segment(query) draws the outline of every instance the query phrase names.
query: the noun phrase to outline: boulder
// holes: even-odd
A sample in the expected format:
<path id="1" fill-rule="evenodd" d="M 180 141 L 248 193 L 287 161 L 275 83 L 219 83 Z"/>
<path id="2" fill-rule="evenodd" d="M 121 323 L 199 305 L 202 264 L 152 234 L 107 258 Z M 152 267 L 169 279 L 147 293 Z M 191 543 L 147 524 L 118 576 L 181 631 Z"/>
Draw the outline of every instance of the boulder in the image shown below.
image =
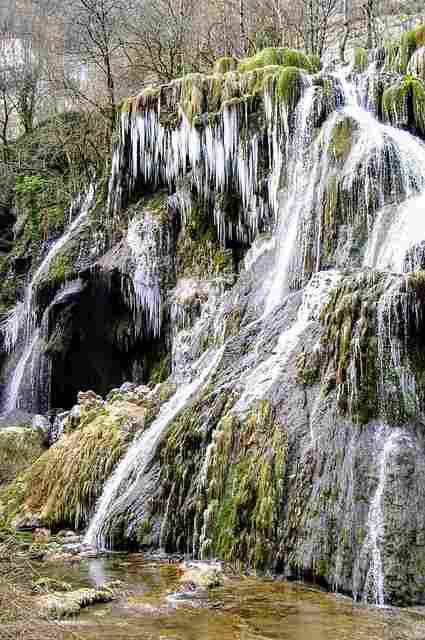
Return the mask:
<path id="1" fill-rule="evenodd" d="M 84 608 L 96 604 L 109 602 L 117 598 L 120 592 L 119 590 L 120 584 L 116 583 L 106 584 L 99 588 L 84 588 L 73 591 L 63 592 L 53 592 L 39 597 L 36 604 L 44 616 L 48 617 L 59 618 L 72 616 L 77 614 Z"/>
<path id="2" fill-rule="evenodd" d="M 78 404 L 83 406 L 85 409 L 89 409 L 103 406 L 104 402 L 102 398 L 93 391 L 89 390 L 84 392 L 80 391 L 77 398 Z"/>
<path id="3" fill-rule="evenodd" d="M 35 543 L 42 544 L 46 544 L 50 541 L 51 537 L 51 532 L 49 529 L 45 528 L 38 528 L 34 531 L 33 538 Z"/>
<path id="4" fill-rule="evenodd" d="M 119 390 L 119 392 L 123 394 L 130 393 L 136 390 L 137 386 L 135 383 L 130 382 L 126 382 L 122 384 Z"/>
<path id="5" fill-rule="evenodd" d="M 33 531 L 43 528 L 43 522 L 40 513 L 23 512 L 18 514 L 11 523 L 12 528 L 16 530 L 24 530 Z"/>
<path id="6" fill-rule="evenodd" d="M 32 589 L 33 593 L 43 594 L 53 592 L 67 592 L 71 591 L 72 587 L 68 583 L 57 580 L 56 579 L 43 576 L 33 582 Z"/>
<path id="7" fill-rule="evenodd" d="M 183 584 L 192 584 L 199 588 L 209 590 L 221 586 L 223 583 L 223 571 L 221 565 L 217 563 L 195 562 L 190 563 L 186 563 L 182 565 L 183 573 L 180 580 Z"/>

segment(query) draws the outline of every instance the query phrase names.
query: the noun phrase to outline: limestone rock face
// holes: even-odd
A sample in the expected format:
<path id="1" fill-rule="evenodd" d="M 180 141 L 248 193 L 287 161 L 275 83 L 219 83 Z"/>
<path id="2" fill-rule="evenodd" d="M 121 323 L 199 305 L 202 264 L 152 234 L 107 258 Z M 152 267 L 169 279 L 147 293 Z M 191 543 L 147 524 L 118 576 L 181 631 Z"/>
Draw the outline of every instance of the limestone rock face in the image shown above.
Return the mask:
<path id="1" fill-rule="evenodd" d="M 423 76 L 423 30 L 415 28 L 394 45 L 369 53 L 358 49 L 349 68 L 320 71 L 316 59 L 285 48 L 269 49 L 243 61 L 221 61 L 212 74 L 191 74 L 122 103 L 119 136 L 103 194 L 92 187 L 60 239 L 43 249 L 42 261 L 26 290 L 26 298 L 9 311 L 2 330 L 5 349 L 5 406 L 38 412 L 57 407 L 49 448 L 0 494 L 3 517 L 18 527 L 85 530 L 89 545 L 128 550 L 159 548 L 205 561 L 215 558 L 296 579 L 303 578 L 374 604 L 425 604 L 424 578 L 425 406 L 425 223 L 425 88 Z M 98 597 L 86 593 L 64 601 L 53 596 L 44 605 L 61 616 Z M 194 573 L 184 579 L 188 590 L 202 579 Z M 213 586 L 217 577 L 207 569 L 203 587 Z M 31 317 L 30 337 L 22 333 Z"/>

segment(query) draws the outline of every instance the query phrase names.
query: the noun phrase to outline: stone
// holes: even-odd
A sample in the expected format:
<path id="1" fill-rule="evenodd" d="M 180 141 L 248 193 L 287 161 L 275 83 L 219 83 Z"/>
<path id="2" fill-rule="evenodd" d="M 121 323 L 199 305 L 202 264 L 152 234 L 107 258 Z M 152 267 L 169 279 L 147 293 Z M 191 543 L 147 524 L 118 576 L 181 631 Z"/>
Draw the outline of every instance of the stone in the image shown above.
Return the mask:
<path id="1" fill-rule="evenodd" d="M 42 577 L 33 582 L 32 591 L 36 593 L 43 594 L 47 592 L 67 592 L 71 591 L 72 587 L 69 583 L 64 582 L 57 580 L 53 578 L 46 577 Z"/>
<path id="2" fill-rule="evenodd" d="M 68 538 L 72 538 L 76 536 L 77 535 L 74 531 L 68 530 L 62 530 L 58 532 L 56 536 L 58 538 L 64 538 L 64 539 Z"/>
<path id="3" fill-rule="evenodd" d="M 47 617 L 58 618 L 68 617 L 78 614 L 82 609 L 95 604 L 110 602 L 118 597 L 117 585 L 113 583 L 109 585 L 105 585 L 99 588 L 86 588 L 60 593 L 56 591 L 39 597 L 37 601 L 37 605 L 43 615 Z"/>
<path id="4" fill-rule="evenodd" d="M 33 428 L 42 430 L 43 431 L 48 432 L 51 427 L 51 423 L 49 419 L 46 417 L 42 415 L 34 415 L 31 423 Z"/>
<path id="5" fill-rule="evenodd" d="M 124 382 L 119 389 L 119 392 L 123 394 L 131 393 L 137 389 L 137 384 L 130 382 Z"/>
<path id="6" fill-rule="evenodd" d="M 217 587 L 223 585 L 223 572 L 221 566 L 217 563 L 192 562 L 194 563 L 182 564 L 183 574 L 179 580 L 184 584 L 196 585 L 197 587 L 209 590 Z"/>
<path id="7" fill-rule="evenodd" d="M 85 392 L 81 391 L 79 392 L 77 398 L 79 405 L 83 405 L 85 409 L 98 407 L 103 405 L 103 399 L 93 391 L 90 390 Z"/>
<path id="8" fill-rule="evenodd" d="M 19 514 L 13 519 L 11 525 L 13 529 L 18 530 L 25 530 L 32 531 L 43 528 L 43 523 L 42 518 L 40 513 L 32 513 L 28 512 Z"/>
<path id="9" fill-rule="evenodd" d="M 50 541 L 51 537 L 51 532 L 49 529 L 45 528 L 38 528 L 34 531 L 33 538 L 35 543 L 42 544 L 46 544 Z"/>

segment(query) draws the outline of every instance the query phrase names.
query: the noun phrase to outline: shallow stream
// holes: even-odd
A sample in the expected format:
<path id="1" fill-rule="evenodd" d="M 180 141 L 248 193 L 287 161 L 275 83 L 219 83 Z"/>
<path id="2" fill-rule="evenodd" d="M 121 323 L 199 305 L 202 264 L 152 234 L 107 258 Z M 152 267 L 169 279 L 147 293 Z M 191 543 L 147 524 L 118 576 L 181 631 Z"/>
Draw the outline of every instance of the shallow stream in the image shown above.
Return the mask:
<path id="1" fill-rule="evenodd" d="M 380 608 L 354 603 L 351 599 L 322 591 L 313 587 L 276 580 L 269 580 L 252 577 L 226 577 L 222 586 L 200 596 L 181 593 L 182 585 L 178 565 L 146 558 L 141 555 L 115 555 L 102 558 L 89 559 L 72 564 L 56 562 L 39 565 L 40 574 L 68 582 L 76 588 L 90 585 L 99 586 L 110 580 L 121 580 L 127 595 L 111 603 L 87 608 L 77 617 L 62 623 L 70 628 L 69 639 L 95 640 L 276 640 L 425 640 L 425 608 L 408 609 Z M 180 591 L 177 597 L 170 595 Z"/>

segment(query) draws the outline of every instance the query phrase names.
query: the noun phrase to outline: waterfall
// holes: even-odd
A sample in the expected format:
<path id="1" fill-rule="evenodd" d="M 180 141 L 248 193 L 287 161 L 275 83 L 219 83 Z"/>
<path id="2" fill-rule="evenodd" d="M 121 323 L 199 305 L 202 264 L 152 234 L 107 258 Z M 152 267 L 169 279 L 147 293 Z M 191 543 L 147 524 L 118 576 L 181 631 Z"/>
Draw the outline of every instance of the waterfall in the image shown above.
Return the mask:
<path id="1" fill-rule="evenodd" d="M 39 332 L 37 329 L 32 335 L 30 340 L 26 344 L 22 354 L 7 385 L 3 398 L 2 417 L 5 417 L 19 407 L 19 394 L 26 369 L 35 349 L 36 345 L 39 340 Z"/>
<path id="2" fill-rule="evenodd" d="M 288 170 L 288 193 L 285 205 L 280 213 L 279 227 L 277 233 L 277 255 L 272 285 L 265 308 L 265 315 L 269 314 L 274 308 L 282 302 L 284 293 L 288 291 L 290 276 L 295 274 L 291 272 L 297 247 L 296 243 L 301 216 L 310 208 L 313 195 L 314 184 L 313 179 L 305 190 L 305 173 L 307 169 L 306 162 L 306 152 L 311 139 L 311 120 L 312 112 L 315 106 L 315 88 L 310 86 L 300 101 L 295 114 L 295 129 L 293 139 L 291 144 L 292 160 Z M 275 182 L 276 198 L 277 202 L 277 191 L 280 185 L 280 180 L 276 177 L 281 170 L 279 164 L 273 173 L 272 178 Z M 315 173 L 314 167 L 311 174 Z"/>
<path id="3" fill-rule="evenodd" d="M 85 543 L 97 547 L 104 548 L 108 546 L 108 538 L 107 529 L 108 521 L 113 520 L 114 516 L 121 511 L 130 511 L 136 498 L 132 493 L 138 481 L 142 477 L 167 429 L 182 410 L 201 389 L 219 363 L 222 353 L 222 349 L 212 354 L 208 352 L 201 357 L 197 365 L 198 374 L 193 381 L 180 387 L 176 393 L 163 407 L 158 416 L 149 428 L 137 438 L 117 467 L 105 486 L 85 538 Z"/>
<path id="4" fill-rule="evenodd" d="M 377 462 L 378 478 L 377 486 L 370 505 L 366 528 L 367 534 L 361 553 L 361 557 L 369 557 L 369 569 L 367 573 L 363 591 L 363 600 L 367 603 L 371 598 L 375 605 L 385 606 L 385 588 L 384 569 L 382 555 L 382 547 L 385 537 L 384 496 L 391 456 L 397 449 L 398 441 L 401 435 L 399 430 L 393 428 L 387 436 L 382 427 L 377 429 L 377 439 L 384 440 L 383 446 Z"/>
<path id="5" fill-rule="evenodd" d="M 78 196 L 70 206 L 70 223 L 64 234 L 53 243 L 25 289 L 23 301 L 19 301 L 7 315 L 0 328 L 4 336 L 6 351 L 11 354 L 19 348 L 18 342 L 21 335 L 23 343 L 22 351 L 13 375 L 9 379 L 2 401 L 1 416 L 5 417 L 20 407 L 20 393 L 26 370 L 40 338 L 40 330 L 36 326 L 34 301 L 36 286 L 41 276 L 47 272 L 52 261 L 59 252 L 80 229 L 87 217 L 95 198 L 95 183 L 92 182 L 85 197 Z M 32 370 L 32 376 L 38 376 L 38 372 Z M 78 215 L 72 219 L 75 211 L 79 211 Z"/>

